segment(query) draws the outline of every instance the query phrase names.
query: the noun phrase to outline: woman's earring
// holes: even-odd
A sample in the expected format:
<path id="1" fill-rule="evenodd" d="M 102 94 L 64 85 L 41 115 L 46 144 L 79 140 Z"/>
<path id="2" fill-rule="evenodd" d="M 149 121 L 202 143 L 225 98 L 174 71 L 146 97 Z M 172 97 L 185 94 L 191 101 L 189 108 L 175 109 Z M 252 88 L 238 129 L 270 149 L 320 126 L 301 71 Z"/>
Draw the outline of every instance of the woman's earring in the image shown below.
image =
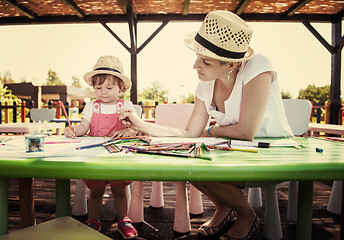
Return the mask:
<path id="1" fill-rule="evenodd" d="M 230 70 L 227 77 L 229 81 L 230 74 L 231 74 L 233 70 Z"/>

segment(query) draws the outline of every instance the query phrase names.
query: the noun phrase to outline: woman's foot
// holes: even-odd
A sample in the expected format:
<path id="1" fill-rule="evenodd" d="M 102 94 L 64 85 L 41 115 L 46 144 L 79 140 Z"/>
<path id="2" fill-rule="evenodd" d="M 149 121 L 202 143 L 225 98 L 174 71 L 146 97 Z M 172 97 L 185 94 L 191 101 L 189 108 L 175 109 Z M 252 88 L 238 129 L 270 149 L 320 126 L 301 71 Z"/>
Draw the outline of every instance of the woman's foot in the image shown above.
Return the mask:
<path id="1" fill-rule="evenodd" d="M 215 214 L 213 218 L 209 221 L 205 223 L 198 229 L 198 233 L 203 236 L 211 236 L 216 234 L 227 224 L 232 221 L 235 221 L 236 217 L 236 214 L 234 210 L 231 210 L 223 219 L 220 223 L 213 227 L 214 222 L 218 221 L 218 220 L 220 216 L 219 216 Z"/>
<path id="2" fill-rule="evenodd" d="M 254 216 L 256 217 L 252 220 L 254 221 L 250 220 L 243 219 L 239 222 L 239 217 L 231 229 L 226 233 L 220 237 L 220 240 L 244 240 L 253 239 L 259 229 L 259 223 L 258 216 Z"/>

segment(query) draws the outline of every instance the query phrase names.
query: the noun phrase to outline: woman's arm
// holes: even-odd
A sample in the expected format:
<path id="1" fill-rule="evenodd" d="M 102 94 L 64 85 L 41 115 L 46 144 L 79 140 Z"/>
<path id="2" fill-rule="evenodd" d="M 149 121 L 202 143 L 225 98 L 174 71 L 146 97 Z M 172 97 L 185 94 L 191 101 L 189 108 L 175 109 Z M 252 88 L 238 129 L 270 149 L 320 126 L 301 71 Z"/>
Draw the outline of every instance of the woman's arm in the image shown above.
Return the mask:
<path id="1" fill-rule="evenodd" d="M 209 117 L 206 111 L 203 101 L 196 99 L 193 111 L 189 121 L 185 129 L 168 127 L 163 126 L 146 122 L 139 117 L 132 110 L 122 109 L 120 119 L 122 119 L 122 123 L 126 126 L 128 126 L 140 132 L 153 136 L 169 136 L 192 137 L 197 137 L 201 135 L 208 121 Z"/>
<path id="2" fill-rule="evenodd" d="M 239 139 L 250 140 L 254 138 L 258 131 L 261 125 L 264 115 L 269 96 L 270 91 L 270 87 L 273 79 L 273 72 L 265 72 L 260 74 L 254 78 L 248 83 L 244 86 L 243 91 L 240 114 L 239 117 L 239 123 L 234 125 L 219 127 L 219 126 L 210 128 L 210 132 L 211 136 L 218 137 L 227 137 Z"/>

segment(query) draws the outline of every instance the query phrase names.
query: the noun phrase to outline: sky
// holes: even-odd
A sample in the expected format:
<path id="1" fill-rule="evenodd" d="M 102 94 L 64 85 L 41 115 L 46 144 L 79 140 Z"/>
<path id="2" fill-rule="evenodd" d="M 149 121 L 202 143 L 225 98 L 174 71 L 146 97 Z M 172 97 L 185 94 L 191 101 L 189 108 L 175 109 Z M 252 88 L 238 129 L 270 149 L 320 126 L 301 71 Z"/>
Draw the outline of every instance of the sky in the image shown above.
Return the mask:
<path id="1" fill-rule="evenodd" d="M 87 86 L 83 79 L 83 75 L 92 69 L 99 57 L 103 55 L 113 55 L 119 57 L 123 62 L 125 74 L 130 77 L 130 53 L 100 24 L 61 24 L 0 26 L 0 75 L 9 71 L 13 79 L 19 83 L 23 78 L 35 85 L 45 84 L 49 68 L 56 72 L 60 80 L 67 85 L 71 85 L 73 76 L 78 77 L 83 85 Z M 290 93 L 293 98 L 297 98 L 300 90 L 305 88 L 310 84 L 320 87 L 331 83 L 331 55 L 326 49 L 307 29 L 302 23 L 266 23 L 248 22 L 253 30 L 251 46 L 254 50 L 267 56 L 271 61 L 278 75 L 281 91 Z M 163 88 L 169 91 L 169 102 L 178 101 L 180 95 L 187 95 L 194 92 L 198 83 L 197 74 L 193 67 L 196 57 L 195 53 L 186 47 L 183 41 L 185 34 L 198 30 L 202 22 L 170 22 L 138 55 L 138 93 L 144 88 L 150 87 L 153 81 L 157 80 Z M 161 23 L 140 23 L 138 25 L 138 47 L 159 27 Z M 128 23 L 112 23 L 107 25 L 130 47 Z M 331 44 L 331 23 L 311 23 L 314 28 Z M 344 68 L 341 73 L 343 80 Z M 343 83 L 341 87 L 343 93 Z"/>

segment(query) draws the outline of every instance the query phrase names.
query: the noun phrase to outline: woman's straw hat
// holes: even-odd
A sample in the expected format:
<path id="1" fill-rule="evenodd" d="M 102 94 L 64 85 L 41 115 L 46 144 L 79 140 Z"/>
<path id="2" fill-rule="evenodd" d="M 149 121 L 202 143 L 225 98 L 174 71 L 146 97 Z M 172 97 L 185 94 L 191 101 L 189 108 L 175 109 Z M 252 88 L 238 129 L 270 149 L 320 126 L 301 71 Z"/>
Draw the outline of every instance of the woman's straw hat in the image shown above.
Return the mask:
<path id="1" fill-rule="evenodd" d="M 198 54 L 223 61 L 240 62 L 250 59 L 254 53 L 253 49 L 249 45 L 253 31 L 247 23 L 234 13 L 227 11 L 220 10 L 218 11 L 213 11 L 208 13 L 203 22 L 198 32 L 187 34 L 184 41 L 187 46 Z"/>
<path id="2" fill-rule="evenodd" d="M 84 79 L 88 84 L 92 86 L 92 78 L 94 75 L 101 74 L 108 74 L 113 75 L 119 78 L 123 81 L 125 88 L 126 89 L 130 89 L 132 84 L 129 78 L 124 75 L 123 74 L 123 67 L 122 63 L 117 57 L 111 56 L 101 56 L 98 60 L 93 68 L 93 71 L 89 72 L 84 75 Z"/>

